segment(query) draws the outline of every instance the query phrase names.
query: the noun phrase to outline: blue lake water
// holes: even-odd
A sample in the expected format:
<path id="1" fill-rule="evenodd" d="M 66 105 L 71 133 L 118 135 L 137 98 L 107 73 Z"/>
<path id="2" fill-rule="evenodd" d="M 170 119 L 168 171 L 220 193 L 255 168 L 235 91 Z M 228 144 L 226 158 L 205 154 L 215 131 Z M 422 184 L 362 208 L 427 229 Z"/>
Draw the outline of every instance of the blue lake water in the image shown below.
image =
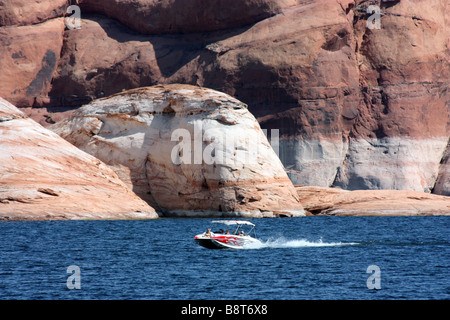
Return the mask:
<path id="1" fill-rule="evenodd" d="M 289 299 L 339 299 L 450 299 L 450 245 L 448 217 L 301 217 L 303 218 L 248 219 L 257 225 L 258 236 L 263 242 L 262 246 L 245 250 L 211 250 L 198 246 L 193 240 L 194 235 L 203 232 L 212 219 L 191 218 L 126 221 L 78 221 L 0 222 L 0 299 L 167 299 L 171 300 L 190 299 L 274 300 Z M 370 283 L 380 285 L 378 290 L 368 288 L 368 278 L 376 276 Z M 80 289 L 68 289 L 68 278 L 71 284 L 79 283 Z M 367 273 L 368 266 L 375 266 L 380 273 Z M 79 275 L 67 269 L 70 265 L 78 267 Z M 79 282 L 71 281 L 77 276 Z"/>

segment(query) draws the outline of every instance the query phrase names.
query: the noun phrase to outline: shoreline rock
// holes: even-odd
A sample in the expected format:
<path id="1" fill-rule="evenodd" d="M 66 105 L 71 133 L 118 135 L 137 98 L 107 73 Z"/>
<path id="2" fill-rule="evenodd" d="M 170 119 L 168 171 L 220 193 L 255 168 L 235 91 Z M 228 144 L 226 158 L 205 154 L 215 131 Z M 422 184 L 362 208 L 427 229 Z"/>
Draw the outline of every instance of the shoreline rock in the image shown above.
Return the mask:
<path id="1" fill-rule="evenodd" d="M 442 215 L 450 215 L 450 197 L 430 194 L 424 192 L 408 190 L 358 190 L 350 191 L 337 188 L 318 187 L 302 186 L 296 185 L 296 190 L 308 216 L 318 216 L 322 215 L 331 216 L 419 216 Z"/>
<path id="2" fill-rule="evenodd" d="M 0 220 L 56 220 L 79 219 L 150 219 L 158 217 L 156 211 L 127 188 L 110 168 L 97 159 L 78 149 L 51 131 L 42 127 L 5 100 L 0 97 Z"/>

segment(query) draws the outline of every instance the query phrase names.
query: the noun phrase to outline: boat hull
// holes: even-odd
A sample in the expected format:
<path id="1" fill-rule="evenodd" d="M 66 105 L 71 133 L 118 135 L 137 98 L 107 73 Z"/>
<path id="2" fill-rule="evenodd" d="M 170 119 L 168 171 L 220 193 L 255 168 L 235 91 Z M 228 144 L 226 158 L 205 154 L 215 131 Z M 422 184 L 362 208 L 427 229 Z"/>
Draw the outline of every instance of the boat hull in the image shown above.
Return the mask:
<path id="1" fill-rule="evenodd" d="M 235 236 L 219 235 L 211 237 L 206 237 L 202 235 L 197 235 L 194 239 L 198 244 L 206 248 L 213 249 L 243 249 L 247 247 L 252 244 L 260 243 L 260 241 L 254 238 L 247 236 Z"/>
<path id="2" fill-rule="evenodd" d="M 219 242 L 209 238 L 210 239 L 206 239 L 202 238 L 203 239 L 195 239 L 195 240 L 199 245 L 209 249 L 223 249 L 224 247 Z"/>

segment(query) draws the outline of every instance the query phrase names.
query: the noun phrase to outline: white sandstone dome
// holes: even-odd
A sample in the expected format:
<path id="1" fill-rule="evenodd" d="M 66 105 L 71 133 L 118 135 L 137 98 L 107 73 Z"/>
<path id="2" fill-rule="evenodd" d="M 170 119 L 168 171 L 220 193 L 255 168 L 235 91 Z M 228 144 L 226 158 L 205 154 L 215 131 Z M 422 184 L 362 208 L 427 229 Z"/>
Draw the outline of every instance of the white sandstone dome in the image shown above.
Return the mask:
<path id="1" fill-rule="evenodd" d="M 257 216 L 269 216 L 275 211 L 287 211 L 298 214 L 304 213 L 294 188 L 276 154 L 273 150 L 255 118 L 248 110 L 246 105 L 226 94 L 214 90 L 186 85 L 160 85 L 130 90 L 94 101 L 76 111 L 71 118 L 53 126 L 53 130 L 78 147 L 107 163 L 131 189 L 143 198 L 169 214 L 181 215 L 186 210 L 207 212 L 212 211 L 220 215 L 228 213 Z"/>

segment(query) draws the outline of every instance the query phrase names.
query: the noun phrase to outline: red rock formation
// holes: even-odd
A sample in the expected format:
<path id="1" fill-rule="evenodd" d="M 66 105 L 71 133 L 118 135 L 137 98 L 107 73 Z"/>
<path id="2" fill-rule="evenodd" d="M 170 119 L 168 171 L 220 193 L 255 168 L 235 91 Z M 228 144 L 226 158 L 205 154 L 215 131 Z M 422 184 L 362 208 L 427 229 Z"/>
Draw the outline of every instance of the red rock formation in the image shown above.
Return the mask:
<path id="1" fill-rule="evenodd" d="M 38 1 L 20 0 L 0 0 L 0 26 L 23 25 L 27 25 L 41 23 L 53 18 L 60 17 L 64 14 L 68 1 L 66 0 L 42 0 Z"/>
<path id="2" fill-rule="evenodd" d="M 448 175 L 445 168 L 439 166 L 447 145 L 450 130 L 449 113 L 449 99 L 450 69 L 448 16 L 450 8 L 447 1 L 413 1 L 403 0 L 380 3 L 382 14 L 380 21 L 380 29 L 367 29 L 367 21 L 357 11 L 354 25 L 358 61 L 363 99 L 358 111 L 358 117 L 354 123 L 349 139 L 346 160 L 339 168 L 334 184 L 345 188 L 356 189 L 364 188 L 387 189 L 410 189 L 430 192 L 433 189 L 438 175 Z"/>
<path id="3" fill-rule="evenodd" d="M 48 101 L 48 92 L 50 91 L 52 78 L 58 62 L 63 41 L 63 37 L 64 23 L 62 18 L 57 18 L 40 24 L 23 26 L 8 26 L 0 28 L 0 69 L 2 72 L 0 79 L 0 96 L 6 99 L 15 105 L 20 106 L 26 106 L 41 105 Z"/>
<path id="4" fill-rule="evenodd" d="M 232 0 L 209 1 L 201 0 L 97 0 L 81 0 L 81 4 L 84 11 L 102 13 L 121 22 L 125 25 L 145 34 L 161 34 L 205 32 L 227 29 L 248 25 L 259 21 L 279 13 L 282 9 L 295 5 L 302 0 L 242 0 L 238 1 Z"/>
<path id="5" fill-rule="evenodd" d="M 0 95 L 20 105 L 75 106 L 127 89 L 163 83 L 187 83 L 224 91 L 246 103 L 263 128 L 279 129 L 281 134 L 280 157 L 294 183 L 325 186 L 331 185 L 351 189 L 409 189 L 450 193 L 445 181 L 449 174 L 443 159 L 449 137 L 449 37 L 450 6 L 447 0 L 396 0 L 392 1 L 336 0 L 233 1 L 233 5 L 224 6 L 228 1 L 181 0 L 177 1 L 111 0 L 104 1 L 80 0 L 83 22 L 81 29 L 65 31 L 63 41 L 56 34 L 42 37 L 53 40 L 23 60 L 19 54 L 21 46 L 36 45 L 33 39 L 45 34 L 38 31 L 24 43 L 18 40 L 33 30 L 43 30 L 41 25 L 0 28 L 1 55 L 0 64 L 7 73 L 0 76 Z M 47 67 L 42 81 L 34 81 L 42 66 L 46 45 L 59 59 L 54 71 Z M 381 11 L 380 29 L 369 29 L 367 23 L 374 15 L 366 10 L 370 5 L 378 5 Z M 21 18 L 22 23 L 35 23 L 47 19 Z M 33 81 L 41 86 L 28 94 L 28 88 Z M 0 14 L 14 20 L 11 9 Z M 53 11 L 39 10 L 52 18 Z"/>

